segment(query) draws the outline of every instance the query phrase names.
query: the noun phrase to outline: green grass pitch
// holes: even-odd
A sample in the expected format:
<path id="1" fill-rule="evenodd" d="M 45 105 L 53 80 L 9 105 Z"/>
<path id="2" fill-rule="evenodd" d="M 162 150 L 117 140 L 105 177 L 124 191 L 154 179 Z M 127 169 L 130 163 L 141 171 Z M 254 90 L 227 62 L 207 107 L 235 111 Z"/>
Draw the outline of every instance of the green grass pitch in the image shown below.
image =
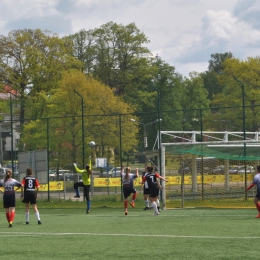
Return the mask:
<path id="1" fill-rule="evenodd" d="M 91 214 L 85 214 L 85 204 L 72 202 L 63 207 L 59 202 L 49 203 L 39 201 L 38 205 L 43 225 L 38 225 L 34 213 L 30 210 L 30 224 L 25 226 L 25 217 L 23 205 L 18 203 L 13 227 L 9 228 L 5 216 L 5 210 L 1 209 L 0 214 L 1 260 L 27 259 L 90 259 L 94 260 L 103 259 L 143 259 L 148 260 L 171 259 L 199 259 L 237 259 L 259 259 L 258 243 L 260 238 L 259 228 L 260 220 L 255 218 L 257 214 L 256 209 L 216 209 L 194 208 L 163 210 L 159 216 L 153 216 L 153 210 L 144 211 L 142 203 L 133 209 L 129 208 L 129 214 L 125 216 L 122 202 L 118 202 L 118 207 L 95 207 L 94 201 Z"/>

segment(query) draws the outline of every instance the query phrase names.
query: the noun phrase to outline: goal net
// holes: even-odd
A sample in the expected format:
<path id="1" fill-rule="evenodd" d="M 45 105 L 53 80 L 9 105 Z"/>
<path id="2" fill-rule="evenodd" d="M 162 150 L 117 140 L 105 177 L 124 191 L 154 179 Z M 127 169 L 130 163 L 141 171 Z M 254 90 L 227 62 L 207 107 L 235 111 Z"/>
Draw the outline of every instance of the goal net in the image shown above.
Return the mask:
<path id="1" fill-rule="evenodd" d="M 185 142 L 166 143 L 162 143 L 162 170 L 169 181 L 165 185 L 165 192 L 164 197 L 166 208 L 187 207 L 220 207 L 231 208 L 254 207 L 252 201 L 256 193 L 256 188 L 252 188 L 250 191 L 246 192 L 246 187 L 251 183 L 256 172 L 256 167 L 259 163 L 260 157 L 260 144 L 257 134 L 257 138 L 248 138 L 247 140 L 219 141 L 194 142 L 190 141 L 192 138 Z"/>

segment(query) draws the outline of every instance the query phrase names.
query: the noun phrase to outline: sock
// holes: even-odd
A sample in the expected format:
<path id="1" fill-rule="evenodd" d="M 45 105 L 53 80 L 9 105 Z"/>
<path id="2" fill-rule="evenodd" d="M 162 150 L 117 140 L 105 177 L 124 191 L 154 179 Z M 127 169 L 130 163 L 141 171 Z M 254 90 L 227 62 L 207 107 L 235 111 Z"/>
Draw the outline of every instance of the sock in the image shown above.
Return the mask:
<path id="1" fill-rule="evenodd" d="M 90 210 L 90 201 L 87 201 L 87 210 Z"/>
<path id="2" fill-rule="evenodd" d="M 132 197 L 132 202 L 134 202 L 137 196 L 137 193 L 135 192 Z"/>
<path id="3" fill-rule="evenodd" d="M 75 189 L 76 195 L 76 196 L 80 196 L 79 191 L 79 189 Z"/>
<path id="4" fill-rule="evenodd" d="M 38 210 L 35 214 L 36 217 L 39 222 L 40 220 L 40 216 Z M 29 221 L 29 220 L 28 219 L 28 221 Z"/>
<path id="5" fill-rule="evenodd" d="M 9 224 L 10 221 L 9 212 L 6 212 L 6 218 Z"/>
<path id="6" fill-rule="evenodd" d="M 26 222 L 29 222 L 29 212 L 26 212 L 25 214 Z"/>
<path id="7" fill-rule="evenodd" d="M 124 201 L 124 206 L 127 211 L 128 203 L 127 201 L 126 201 Z"/>
<path id="8" fill-rule="evenodd" d="M 256 205 L 256 207 L 260 215 L 260 206 L 259 201 Z"/>
<path id="9" fill-rule="evenodd" d="M 156 202 L 158 208 L 159 206 L 160 208 L 160 202 L 158 198 Z"/>
<path id="10" fill-rule="evenodd" d="M 154 208 L 154 213 L 158 214 L 158 210 L 157 207 L 156 202 L 152 202 L 153 210 Z"/>
<path id="11" fill-rule="evenodd" d="M 146 201 L 145 199 L 145 203 L 146 207 L 149 207 L 149 200 L 147 199 Z"/>
<path id="12" fill-rule="evenodd" d="M 12 213 L 11 211 L 9 217 L 10 219 L 9 218 L 10 222 L 13 222 L 14 221 L 15 213 L 13 210 Z"/>

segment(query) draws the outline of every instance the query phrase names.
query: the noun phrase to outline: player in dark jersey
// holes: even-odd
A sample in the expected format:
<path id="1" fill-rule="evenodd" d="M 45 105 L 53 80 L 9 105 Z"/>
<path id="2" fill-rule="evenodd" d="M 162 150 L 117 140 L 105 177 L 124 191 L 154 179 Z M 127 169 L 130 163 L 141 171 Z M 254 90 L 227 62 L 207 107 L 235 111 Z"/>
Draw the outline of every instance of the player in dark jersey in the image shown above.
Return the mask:
<path id="1" fill-rule="evenodd" d="M 150 189 L 149 189 L 147 181 L 146 180 L 143 184 L 143 194 L 145 203 L 145 207 L 144 210 L 148 210 L 150 209 L 149 205 L 149 201 Z M 148 174 L 147 167 L 146 165 L 145 170 L 145 172 L 143 172 L 142 177 L 142 178 Z"/>
<path id="2" fill-rule="evenodd" d="M 9 227 L 12 227 L 15 215 L 15 202 L 16 204 L 15 196 L 15 192 L 14 187 L 18 187 L 19 188 L 21 187 L 21 183 L 14 179 L 12 179 L 12 171 L 7 169 L 6 174 L 4 179 L 0 181 L 0 187 L 4 187 L 4 191 L 1 190 L 2 193 L 4 193 L 3 197 L 3 201 L 4 207 L 6 211 L 6 218 L 9 224 Z"/>
<path id="3" fill-rule="evenodd" d="M 31 168 L 27 168 L 26 173 L 26 177 L 24 177 L 22 181 L 21 196 L 23 198 L 22 202 L 25 203 L 25 213 L 26 223 L 28 226 L 29 222 L 29 204 L 31 204 L 33 208 L 34 212 L 38 222 L 38 224 L 42 224 L 40 219 L 40 215 L 38 210 L 36 202 L 38 190 L 40 186 L 39 182 L 38 181 L 34 176 L 33 178 L 33 172 Z"/>
<path id="4" fill-rule="evenodd" d="M 131 168 L 126 166 L 125 173 L 122 171 L 124 171 L 124 167 L 123 165 L 121 170 L 123 189 L 124 197 L 124 201 L 125 215 L 129 214 L 128 213 L 128 198 L 132 193 L 132 200 L 130 203 L 130 204 L 134 209 L 135 205 L 134 203 L 137 196 L 137 193 L 135 188 L 134 187 L 134 179 L 139 177 L 138 168 L 136 168 L 136 174 L 132 174 L 131 172 Z"/>
<path id="5" fill-rule="evenodd" d="M 149 189 L 150 189 L 150 198 L 151 206 L 153 207 L 154 211 L 154 215 L 159 215 L 159 213 L 156 202 L 159 194 L 159 189 L 163 187 L 159 184 L 159 179 L 161 179 L 167 182 L 168 180 L 158 174 L 153 172 L 154 171 L 154 167 L 152 166 L 147 166 L 148 175 L 147 173 L 147 175 L 143 177 L 142 182 L 143 184 L 146 180 L 147 181 Z"/>

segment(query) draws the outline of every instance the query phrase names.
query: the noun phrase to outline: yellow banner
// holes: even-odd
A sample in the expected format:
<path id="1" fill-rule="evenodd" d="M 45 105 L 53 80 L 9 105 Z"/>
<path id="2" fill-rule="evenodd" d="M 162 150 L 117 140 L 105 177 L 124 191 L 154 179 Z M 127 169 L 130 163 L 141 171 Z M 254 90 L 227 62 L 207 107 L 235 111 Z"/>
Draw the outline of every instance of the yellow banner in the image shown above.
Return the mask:
<path id="1" fill-rule="evenodd" d="M 39 190 L 40 191 L 48 191 L 48 186 L 49 186 L 49 190 L 51 191 L 55 191 L 64 190 L 64 182 L 62 181 L 58 182 L 52 181 L 54 182 L 49 182 L 49 185 L 47 184 L 41 184 Z"/>
<path id="2" fill-rule="evenodd" d="M 120 177 L 114 178 L 101 178 L 98 177 L 94 178 L 94 187 L 121 187 L 121 179 Z M 225 175 L 219 175 L 221 174 L 217 175 L 204 175 L 204 179 L 203 183 L 205 184 L 220 183 L 225 183 Z M 58 182 L 54 181 L 49 183 L 49 190 L 52 191 L 60 191 L 64 190 L 64 182 L 62 181 Z M 166 177 L 167 180 L 166 185 L 180 185 L 181 183 L 181 176 L 170 176 Z M 244 174 L 231 174 L 233 175 L 229 175 L 229 182 L 245 182 L 245 178 Z M 184 176 L 184 183 L 185 185 L 190 184 L 192 184 L 192 177 L 191 175 L 188 175 Z M 247 177 L 247 181 L 249 185 L 252 182 L 255 175 L 256 174 L 248 174 Z M 39 190 L 40 191 L 48 191 L 48 184 L 41 184 Z M 143 178 L 139 177 L 134 180 L 134 186 L 138 187 Z M 202 184 L 202 176 L 200 175 L 198 176 L 197 177 L 197 182 L 198 184 Z M 17 189 L 18 192 L 21 189 Z M 2 186 L 0 189 L 3 190 Z"/>
<path id="3" fill-rule="evenodd" d="M 121 187 L 121 177 L 113 178 L 101 178 L 98 177 L 94 178 L 94 187 L 104 187 L 108 186 L 115 187 Z M 141 177 L 134 179 L 134 186 L 139 186 L 142 179 Z"/>

